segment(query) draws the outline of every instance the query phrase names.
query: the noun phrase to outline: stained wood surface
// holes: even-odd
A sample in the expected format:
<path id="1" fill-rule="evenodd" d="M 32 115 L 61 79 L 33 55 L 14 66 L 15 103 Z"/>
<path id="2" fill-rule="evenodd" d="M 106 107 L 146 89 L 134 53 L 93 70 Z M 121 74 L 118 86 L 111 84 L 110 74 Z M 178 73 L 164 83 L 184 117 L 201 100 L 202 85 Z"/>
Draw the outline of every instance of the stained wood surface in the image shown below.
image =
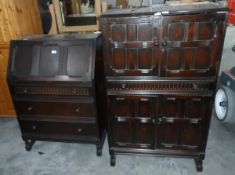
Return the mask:
<path id="1" fill-rule="evenodd" d="M 8 58 L 9 46 L 7 45 L 0 45 L 0 81 L 0 116 L 15 116 L 15 113 L 11 97 L 9 91 L 6 79 L 7 67 L 6 65 L 8 64 Z"/>
<path id="2" fill-rule="evenodd" d="M 0 116 L 15 116 L 15 113 L 11 98 L 6 80 L 6 75 L 8 60 L 8 53 L 10 40 L 19 38 L 26 35 L 42 34 L 42 28 L 38 5 L 36 0 L 0 0 L 0 83 Z"/>

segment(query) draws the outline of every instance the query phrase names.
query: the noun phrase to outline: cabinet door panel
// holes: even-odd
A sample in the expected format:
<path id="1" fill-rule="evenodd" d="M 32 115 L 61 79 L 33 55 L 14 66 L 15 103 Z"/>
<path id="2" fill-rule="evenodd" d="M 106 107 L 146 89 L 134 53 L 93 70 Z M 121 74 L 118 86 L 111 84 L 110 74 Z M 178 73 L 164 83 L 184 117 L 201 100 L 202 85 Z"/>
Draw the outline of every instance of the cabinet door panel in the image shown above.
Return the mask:
<path id="1" fill-rule="evenodd" d="M 202 126 L 199 122 L 198 124 L 190 123 L 191 122 L 187 123 L 185 121 L 185 123 L 182 128 L 180 135 L 181 133 L 180 139 L 181 137 L 181 143 L 182 145 L 187 147 L 188 145 L 189 149 L 191 146 L 191 148 L 195 148 L 199 147 L 202 142 Z"/>
<path id="2" fill-rule="evenodd" d="M 122 117 L 115 117 L 117 118 L 113 118 L 112 123 L 112 127 L 113 133 L 112 133 L 115 144 L 124 146 L 131 143 L 132 136 L 131 138 L 132 128 L 130 119 L 120 118 Z"/>
<path id="3" fill-rule="evenodd" d="M 133 143 L 138 144 L 143 146 L 141 147 L 149 147 L 153 148 L 154 144 L 154 126 L 152 122 L 152 120 L 136 120 L 134 121 L 133 132 Z"/>
<path id="4" fill-rule="evenodd" d="M 172 148 L 178 145 L 178 141 L 179 139 L 178 135 L 179 131 L 179 125 L 174 123 L 165 123 L 160 125 L 159 126 L 159 139 L 160 147 L 163 148 Z"/>
<path id="5" fill-rule="evenodd" d="M 117 70 L 120 69 L 124 69 L 125 71 L 126 67 L 126 49 L 113 49 L 113 57 L 112 55 L 113 59 L 113 69 Z"/>
<path id="6" fill-rule="evenodd" d="M 111 106 L 111 110 L 113 114 L 112 116 L 123 116 L 121 117 L 128 116 L 126 117 L 134 116 L 135 108 L 134 110 L 135 105 L 134 107 L 134 102 L 129 99 L 128 99 L 124 97 L 114 97 L 116 98 L 112 98 Z"/>

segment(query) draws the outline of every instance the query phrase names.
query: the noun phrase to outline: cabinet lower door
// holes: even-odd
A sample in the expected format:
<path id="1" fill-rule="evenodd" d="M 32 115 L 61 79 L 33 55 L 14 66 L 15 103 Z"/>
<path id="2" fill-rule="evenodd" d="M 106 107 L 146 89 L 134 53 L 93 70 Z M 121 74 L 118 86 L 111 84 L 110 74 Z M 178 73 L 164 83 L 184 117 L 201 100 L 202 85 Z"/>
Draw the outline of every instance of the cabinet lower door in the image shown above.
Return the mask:
<path id="1" fill-rule="evenodd" d="M 159 99 L 159 108 L 157 120 L 158 120 L 158 143 L 160 148 L 173 149 L 185 149 L 189 150 L 196 149 L 201 149 L 202 147 L 204 137 L 206 137 L 207 133 L 205 129 L 208 121 L 209 121 L 211 115 L 212 103 L 212 97 L 183 96 L 161 96 Z"/>
<path id="2" fill-rule="evenodd" d="M 155 144 L 154 138 L 155 128 L 153 121 L 156 105 L 156 99 L 151 97 L 123 96 L 117 96 L 113 97 L 110 97 L 110 114 L 109 118 L 111 127 L 110 128 L 110 133 L 112 140 L 113 145 L 120 147 L 133 148 L 147 148 L 151 149 L 154 148 Z"/>
<path id="3" fill-rule="evenodd" d="M 191 121 L 184 120 L 186 121 L 176 122 L 178 121 L 172 122 L 166 122 L 160 125 L 159 126 L 159 144 L 160 148 L 169 149 L 178 149 L 189 150 L 200 149 L 202 142 L 202 123 L 194 123 Z"/>
<path id="4" fill-rule="evenodd" d="M 154 147 L 154 124 L 153 124 L 151 119 L 139 119 L 127 118 L 115 117 L 112 122 L 113 126 L 112 125 L 113 130 L 112 132 L 113 138 L 113 142 L 115 146 L 121 147 L 142 148 L 146 148 L 153 149 Z"/>

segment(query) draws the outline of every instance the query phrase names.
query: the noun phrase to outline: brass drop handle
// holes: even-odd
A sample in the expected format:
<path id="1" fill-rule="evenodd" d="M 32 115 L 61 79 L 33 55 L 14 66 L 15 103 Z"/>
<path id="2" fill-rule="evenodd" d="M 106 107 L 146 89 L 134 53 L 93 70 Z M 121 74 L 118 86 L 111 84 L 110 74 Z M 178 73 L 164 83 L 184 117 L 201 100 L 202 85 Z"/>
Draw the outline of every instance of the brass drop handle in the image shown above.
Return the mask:
<path id="1" fill-rule="evenodd" d="M 37 128 L 34 124 L 32 127 L 32 131 L 33 129 L 35 131 Z"/>
<path id="2" fill-rule="evenodd" d="M 162 44 L 162 46 L 166 47 L 167 45 L 167 41 L 163 41 Z"/>
<path id="3" fill-rule="evenodd" d="M 26 87 L 23 91 L 25 93 L 29 92 L 28 91 Z"/>
<path id="4" fill-rule="evenodd" d="M 32 107 L 30 105 L 28 108 L 28 111 L 32 111 Z"/>
<path id="5" fill-rule="evenodd" d="M 78 128 L 79 129 L 77 130 L 80 134 L 82 132 L 82 128 Z"/>
<path id="6" fill-rule="evenodd" d="M 78 113 L 80 111 L 79 108 L 77 108 L 74 110 Z"/>

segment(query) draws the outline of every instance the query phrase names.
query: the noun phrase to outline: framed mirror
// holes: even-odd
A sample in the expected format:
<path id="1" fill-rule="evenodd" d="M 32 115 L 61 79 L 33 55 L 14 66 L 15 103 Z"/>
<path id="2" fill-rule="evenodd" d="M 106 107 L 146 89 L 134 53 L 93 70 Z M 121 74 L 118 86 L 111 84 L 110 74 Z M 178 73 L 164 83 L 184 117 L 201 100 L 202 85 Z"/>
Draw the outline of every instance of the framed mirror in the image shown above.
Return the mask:
<path id="1" fill-rule="evenodd" d="M 55 10 L 56 19 L 59 33 L 70 32 L 78 32 L 91 31 L 95 31 L 99 30 L 99 21 L 98 19 L 101 13 L 101 4 L 100 0 L 54 0 L 53 2 Z"/>

